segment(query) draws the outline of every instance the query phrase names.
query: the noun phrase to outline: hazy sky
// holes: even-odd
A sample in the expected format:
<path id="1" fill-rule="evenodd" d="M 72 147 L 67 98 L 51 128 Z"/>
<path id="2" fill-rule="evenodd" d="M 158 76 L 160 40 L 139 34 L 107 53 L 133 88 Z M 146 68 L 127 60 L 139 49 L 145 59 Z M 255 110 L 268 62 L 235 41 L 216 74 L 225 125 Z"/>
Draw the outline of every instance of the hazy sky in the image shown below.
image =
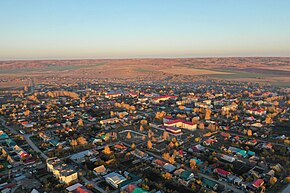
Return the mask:
<path id="1" fill-rule="evenodd" d="M 116 58 L 139 57 L 193 57 L 216 56 L 290 56 L 290 0 L 151 0 L 0 0 L 0 59 L 52 59 L 75 58 Z"/>

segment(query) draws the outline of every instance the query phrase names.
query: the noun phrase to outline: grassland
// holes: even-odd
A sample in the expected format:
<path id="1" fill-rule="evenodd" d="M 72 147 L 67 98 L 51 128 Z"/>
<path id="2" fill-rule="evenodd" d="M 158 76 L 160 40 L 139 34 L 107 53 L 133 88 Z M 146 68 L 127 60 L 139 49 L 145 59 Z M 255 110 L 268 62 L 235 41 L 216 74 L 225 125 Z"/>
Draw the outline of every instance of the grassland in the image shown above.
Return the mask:
<path id="1" fill-rule="evenodd" d="M 56 71 L 62 71 L 77 70 L 85 68 L 93 68 L 98 66 L 102 66 L 106 64 L 107 63 L 97 63 L 99 64 L 81 65 L 64 65 L 60 66 L 56 64 L 47 64 L 42 68 L 25 68 L 9 69 L 5 69 L 0 71 L 0 74 L 22 74 L 36 72 L 36 73 L 39 72 Z"/>

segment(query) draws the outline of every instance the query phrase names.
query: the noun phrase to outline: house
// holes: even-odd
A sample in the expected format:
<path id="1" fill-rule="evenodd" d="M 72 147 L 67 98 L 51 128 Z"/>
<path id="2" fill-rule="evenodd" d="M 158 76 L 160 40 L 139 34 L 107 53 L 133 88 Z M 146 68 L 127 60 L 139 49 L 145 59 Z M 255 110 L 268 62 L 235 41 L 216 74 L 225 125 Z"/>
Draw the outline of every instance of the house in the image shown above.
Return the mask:
<path id="1" fill-rule="evenodd" d="M 251 108 L 251 109 L 246 110 L 246 113 L 253 115 L 260 116 L 266 115 L 266 110 L 262 109 Z"/>
<path id="2" fill-rule="evenodd" d="M 143 159 L 147 159 L 149 157 L 148 154 L 140 150 L 136 149 L 132 151 L 131 150 L 131 154 L 137 157 L 138 158 Z"/>
<path id="3" fill-rule="evenodd" d="M 115 172 L 112 172 L 104 176 L 106 182 L 112 186 L 113 187 L 117 189 L 119 187 L 119 183 L 120 184 L 124 181 L 126 181 L 126 178 L 120 174 Z"/>
<path id="4" fill-rule="evenodd" d="M 114 150 L 118 151 L 122 151 L 127 149 L 127 147 L 123 144 L 115 144 L 114 146 Z"/>
<path id="5" fill-rule="evenodd" d="M 235 185 L 241 185 L 241 184 L 243 180 L 241 178 L 237 177 L 236 177 L 233 182 Z"/>
<path id="6" fill-rule="evenodd" d="M 182 134 L 182 133 L 181 129 L 176 127 L 168 126 L 169 127 L 164 127 L 166 131 L 170 133 L 175 135 Z"/>
<path id="7" fill-rule="evenodd" d="M 1 130 L 0 131 L 0 140 L 8 139 L 9 137 L 6 133 Z"/>
<path id="8" fill-rule="evenodd" d="M 75 183 L 77 184 L 74 184 L 66 188 L 67 191 L 70 192 L 71 192 L 77 189 L 78 188 L 83 186 L 83 185 L 79 183 Z"/>
<path id="9" fill-rule="evenodd" d="M 94 152 L 91 150 L 86 150 L 81 152 L 80 152 L 72 155 L 70 158 L 70 159 L 76 163 L 82 163 L 86 161 L 86 160 L 90 160 L 93 161 L 95 157 L 95 154 L 99 152 Z"/>
<path id="10" fill-rule="evenodd" d="M 234 157 L 223 154 L 221 154 L 220 159 L 222 159 L 223 160 L 231 163 L 235 161 L 235 158 Z"/>
<path id="11" fill-rule="evenodd" d="M 174 137 L 178 139 L 182 137 L 181 136 L 183 133 L 181 129 L 180 128 L 167 126 L 166 126 L 161 125 L 155 128 L 161 130 L 165 131 L 164 130 L 168 132 L 168 133 L 172 138 Z"/>
<path id="12" fill-rule="evenodd" d="M 45 142 L 46 142 L 50 140 L 50 136 L 49 138 L 45 133 L 41 132 L 38 134 L 41 139 Z"/>
<path id="13" fill-rule="evenodd" d="M 194 160 L 197 166 L 198 165 L 202 165 L 203 163 L 204 162 L 197 158 L 193 158 L 190 160 Z"/>
<path id="14" fill-rule="evenodd" d="M 198 144 L 194 146 L 193 146 L 187 150 L 190 152 L 205 152 L 207 150 L 206 147 L 203 146 L 199 144 Z"/>
<path id="15" fill-rule="evenodd" d="M 194 178 L 194 174 L 192 172 L 185 170 L 181 168 L 177 170 L 174 172 L 175 177 L 176 176 L 177 176 L 186 181 L 188 181 Z"/>
<path id="16" fill-rule="evenodd" d="M 229 133 L 223 132 L 222 131 L 221 136 L 222 136 L 226 138 L 232 137 L 231 136 Z"/>
<path id="17" fill-rule="evenodd" d="M 213 105 L 200 102 L 195 102 L 195 106 L 201 108 L 205 108 L 209 109 L 213 108 Z"/>
<path id="18" fill-rule="evenodd" d="M 97 176 L 101 175 L 105 175 L 107 171 L 107 170 L 104 165 L 100 165 L 102 166 L 99 166 L 93 169 L 93 173 Z"/>
<path id="19" fill-rule="evenodd" d="M 214 172 L 216 172 L 219 176 L 227 178 L 231 173 L 231 172 L 224 170 L 220 168 L 216 168 L 215 170 L 214 168 Z"/>
<path id="20" fill-rule="evenodd" d="M 264 143 L 262 147 L 262 148 L 267 149 L 272 149 L 273 147 L 274 146 L 270 143 Z"/>
<path id="21" fill-rule="evenodd" d="M 258 189 L 258 187 L 259 189 L 262 185 L 263 187 L 264 181 L 263 179 L 258 179 L 256 180 L 252 183 L 252 185 L 253 187 Z"/>
<path id="22" fill-rule="evenodd" d="M 173 117 L 169 115 L 165 116 L 163 119 L 163 123 L 168 122 L 174 119 L 173 118 Z"/>
<path id="23" fill-rule="evenodd" d="M 176 168 L 177 167 L 169 163 L 165 163 L 163 166 L 163 168 L 164 170 L 169 172 L 169 173 L 173 172 Z"/>
<path id="24" fill-rule="evenodd" d="M 210 138 L 206 140 L 202 143 L 207 146 L 208 146 L 212 144 L 217 142 L 217 140 L 215 139 Z"/>
<path id="25" fill-rule="evenodd" d="M 121 188 L 122 192 L 131 193 L 149 193 L 149 192 L 139 187 L 134 183 L 135 184 L 131 183 Z"/>
<path id="26" fill-rule="evenodd" d="M 253 139 L 246 142 L 246 144 L 250 146 L 254 146 L 259 142 L 255 139 Z"/>
<path id="27" fill-rule="evenodd" d="M 90 190 L 89 190 L 86 188 L 82 186 L 83 187 L 79 187 L 73 191 L 71 192 L 74 193 L 94 193 Z"/>
<path id="28" fill-rule="evenodd" d="M 204 186 L 213 190 L 217 190 L 218 186 L 219 185 L 215 182 L 206 178 L 203 178 L 202 180 L 203 186 Z"/>
<path id="29" fill-rule="evenodd" d="M 156 159 L 152 161 L 152 164 L 159 167 L 162 167 L 167 163 L 163 161 L 158 159 Z"/>

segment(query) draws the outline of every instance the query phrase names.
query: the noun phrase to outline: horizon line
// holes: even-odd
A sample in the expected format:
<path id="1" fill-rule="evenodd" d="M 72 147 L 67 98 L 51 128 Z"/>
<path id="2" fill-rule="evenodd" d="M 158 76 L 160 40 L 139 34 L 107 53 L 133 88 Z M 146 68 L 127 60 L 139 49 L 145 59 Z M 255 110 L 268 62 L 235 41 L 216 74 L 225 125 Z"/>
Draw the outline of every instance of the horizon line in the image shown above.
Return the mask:
<path id="1" fill-rule="evenodd" d="M 0 59 L 0 62 L 4 62 L 21 61 L 53 61 L 72 60 L 70 61 L 79 60 L 126 60 L 145 59 L 202 59 L 221 58 L 290 58 L 290 54 L 289 56 L 204 56 L 180 57 L 137 57 L 127 57 L 121 58 L 123 57 L 111 58 L 44 58 L 36 59 L 38 58 L 28 59 Z"/>

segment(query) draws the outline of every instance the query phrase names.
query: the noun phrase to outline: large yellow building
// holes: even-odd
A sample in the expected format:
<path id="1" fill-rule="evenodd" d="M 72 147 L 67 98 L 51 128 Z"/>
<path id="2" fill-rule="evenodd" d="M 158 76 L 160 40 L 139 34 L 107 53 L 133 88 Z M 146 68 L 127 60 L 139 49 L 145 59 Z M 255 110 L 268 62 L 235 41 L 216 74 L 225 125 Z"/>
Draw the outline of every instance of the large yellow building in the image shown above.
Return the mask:
<path id="1" fill-rule="evenodd" d="M 46 160 L 47 168 L 48 171 L 53 173 L 53 174 L 60 182 L 61 183 L 70 184 L 78 180 L 78 173 L 70 166 L 61 161 L 59 158 L 53 157 L 55 158 L 50 158 Z"/>

